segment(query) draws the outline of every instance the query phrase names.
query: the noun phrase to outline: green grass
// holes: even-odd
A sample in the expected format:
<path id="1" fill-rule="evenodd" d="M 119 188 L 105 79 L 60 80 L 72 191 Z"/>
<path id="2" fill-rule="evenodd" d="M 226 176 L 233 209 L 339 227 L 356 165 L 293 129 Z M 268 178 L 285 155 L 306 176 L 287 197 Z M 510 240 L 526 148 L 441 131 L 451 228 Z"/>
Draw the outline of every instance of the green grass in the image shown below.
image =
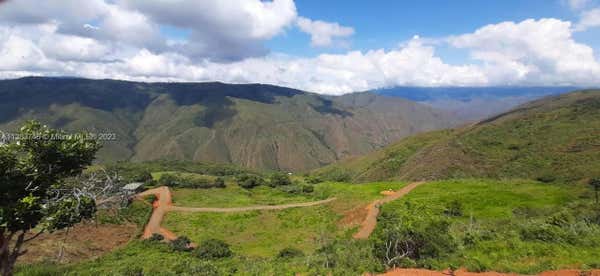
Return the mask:
<path id="1" fill-rule="evenodd" d="M 491 270 L 504 272 L 535 273 L 549 269 L 572 268 L 583 268 L 596 266 L 600 257 L 598 247 L 592 243 L 573 244 L 563 241 L 535 241 L 523 239 L 519 232 L 524 226 L 535 221 L 542 222 L 551 215 L 565 209 L 572 209 L 580 203 L 590 201 L 579 197 L 586 192 L 584 187 L 560 184 L 546 184 L 525 180 L 498 181 L 492 180 L 451 180 L 428 183 L 416 189 L 402 199 L 387 204 L 382 207 L 382 213 L 400 213 L 410 206 L 424 206 L 429 212 L 445 217 L 443 212 L 449 202 L 459 200 L 464 207 L 463 216 L 449 218 L 452 224 L 450 230 L 452 235 L 459 244 L 458 250 L 449 256 L 440 258 L 433 262 L 436 269 L 443 269 L 453 266 L 466 267 L 471 270 Z M 468 232 L 477 234 L 484 233 L 490 237 L 478 241 L 473 245 L 461 244 Z M 519 214 L 519 210 L 524 210 L 525 215 Z"/>
<path id="2" fill-rule="evenodd" d="M 349 228 L 338 223 L 344 212 L 365 205 L 375 199 L 381 198 L 380 191 L 392 189 L 396 190 L 406 185 L 400 182 L 359 184 L 336 183 L 330 182 L 316 185 L 314 195 L 310 197 L 302 196 L 290 196 L 276 189 L 262 186 L 248 191 L 232 185 L 224 189 L 196 190 L 175 190 L 174 197 L 178 206 L 190 206 L 232 207 L 309 201 L 332 197 L 336 197 L 337 201 L 321 206 L 297 208 L 275 211 L 258 211 L 229 214 L 211 213 L 196 213 L 172 212 L 167 215 L 163 224 L 176 234 L 189 236 L 193 241 L 200 241 L 207 238 L 220 238 L 232 244 L 234 251 L 247 256 L 272 257 L 280 250 L 286 247 L 295 247 L 311 253 L 326 242 L 342 236 L 347 237 L 355 227 Z"/>

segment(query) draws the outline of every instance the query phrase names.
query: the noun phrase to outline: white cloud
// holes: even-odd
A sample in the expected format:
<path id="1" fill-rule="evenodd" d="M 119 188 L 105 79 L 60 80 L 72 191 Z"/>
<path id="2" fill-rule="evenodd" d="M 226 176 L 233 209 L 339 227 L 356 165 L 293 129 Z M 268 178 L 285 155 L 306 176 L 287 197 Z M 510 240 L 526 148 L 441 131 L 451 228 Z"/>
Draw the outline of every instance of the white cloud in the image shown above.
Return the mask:
<path id="1" fill-rule="evenodd" d="M 582 12 L 581 17 L 579 21 L 576 25 L 575 27 L 575 31 L 584 31 L 590 28 L 595 27 L 599 27 L 600 25 L 600 8 L 596 8 L 594 9 Z"/>
<path id="2" fill-rule="evenodd" d="M 495 83 L 506 84 L 538 84 L 543 85 L 566 84 L 577 84 L 586 85 L 598 83 L 597 77 L 600 72 L 600 65 L 596 59 L 592 47 L 576 42 L 572 36 L 571 22 L 554 19 L 545 19 L 535 20 L 529 19 L 518 23 L 508 22 L 484 26 L 473 33 L 452 37 L 448 40 L 454 47 L 470 49 L 472 58 L 483 61 L 483 69 L 488 77 Z"/>
<path id="3" fill-rule="evenodd" d="M 291 25 L 297 16 L 295 4 L 292 0 L 277 0 L 271 1 L 249 0 L 207 0 L 203 1 L 185 0 L 163 1 L 133 0 L 122 0 L 123 5 L 130 9 L 139 11 L 149 16 L 156 22 L 191 31 L 188 43 L 179 44 L 178 52 L 196 58 L 210 58 L 218 60 L 239 60 L 247 57 L 263 55 L 268 52 L 262 45 L 263 41 L 271 38 L 283 32 L 285 28 Z"/>
<path id="4" fill-rule="evenodd" d="M 298 17 L 297 24 L 301 31 L 310 34 L 311 38 L 311 45 L 317 47 L 332 46 L 336 39 L 341 39 L 346 38 L 354 34 L 354 29 L 350 27 L 342 26 L 337 23 L 333 23 L 317 20 L 314 21 L 310 19 L 302 17 Z M 344 40 L 338 40 L 337 43 L 340 44 L 344 44 Z"/>
<path id="5" fill-rule="evenodd" d="M 583 8 L 587 6 L 591 1 L 592 0 L 564 0 L 569 7 L 573 10 L 578 10 Z"/>
<path id="6" fill-rule="evenodd" d="M 239 83 L 257 82 L 286 86 L 320 93 L 337 94 L 399 85 L 432 86 L 535 85 L 599 85 L 600 66 L 591 47 L 575 41 L 572 35 L 576 28 L 569 22 L 556 19 L 527 20 L 520 22 L 505 22 L 484 26 L 471 33 L 454 36 L 445 40 L 451 46 L 467 50 L 476 61 L 459 65 L 449 64 L 436 54 L 436 44 L 431 40 L 415 37 L 393 49 L 376 49 L 364 51 L 351 51 L 341 54 L 323 54 L 312 57 L 297 57 L 268 52 L 263 45 L 264 41 L 278 35 L 295 24 L 311 35 L 313 46 L 334 45 L 352 35 L 353 29 L 336 24 L 299 17 L 292 0 L 277 0 L 270 2 L 255 0 L 210 0 L 202 1 L 180 0 L 165 1 L 133 0 L 106 1 L 100 0 L 76 1 L 60 1 L 64 6 L 55 7 L 58 0 L 39 1 L 22 0 L 7 2 L 0 11 L 0 79 L 28 75 L 62 75 L 147 81 L 219 81 Z M 161 25 L 189 31 L 189 37 L 174 39 L 164 37 L 160 30 Z M 587 27 L 597 24 L 588 20 Z"/>

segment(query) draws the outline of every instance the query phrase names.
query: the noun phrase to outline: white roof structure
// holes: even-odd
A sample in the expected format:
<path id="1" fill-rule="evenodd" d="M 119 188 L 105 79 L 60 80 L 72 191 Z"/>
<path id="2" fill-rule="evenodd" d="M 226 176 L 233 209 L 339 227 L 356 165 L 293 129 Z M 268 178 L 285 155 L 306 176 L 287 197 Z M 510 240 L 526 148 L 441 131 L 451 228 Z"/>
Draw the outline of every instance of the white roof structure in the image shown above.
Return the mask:
<path id="1" fill-rule="evenodd" d="M 141 187 L 141 186 L 145 184 L 141 182 L 135 182 L 127 184 L 122 188 L 123 190 L 134 191 Z"/>

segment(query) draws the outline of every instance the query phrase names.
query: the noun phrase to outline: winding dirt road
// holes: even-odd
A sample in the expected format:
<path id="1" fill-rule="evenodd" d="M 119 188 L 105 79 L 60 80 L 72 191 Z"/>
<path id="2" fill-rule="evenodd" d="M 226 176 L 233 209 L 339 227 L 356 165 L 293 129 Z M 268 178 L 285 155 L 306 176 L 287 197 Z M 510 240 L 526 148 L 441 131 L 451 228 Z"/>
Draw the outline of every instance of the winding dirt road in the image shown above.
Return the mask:
<path id="1" fill-rule="evenodd" d="M 374 230 L 376 226 L 377 220 L 378 215 L 380 210 L 380 206 L 384 204 L 392 201 L 402 197 L 420 185 L 426 182 L 413 182 L 399 190 L 395 192 L 391 193 L 386 192 L 387 196 L 382 199 L 374 201 L 366 207 L 368 212 L 365 220 L 361 223 L 361 227 L 359 231 L 352 236 L 356 239 L 367 239 Z"/>
<path id="2" fill-rule="evenodd" d="M 261 210 L 279 210 L 300 207 L 309 207 L 328 203 L 337 199 L 335 197 L 323 200 L 310 202 L 285 204 L 281 205 L 272 205 L 224 208 L 200 207 L 189 207 L 173 206 L 171 192 L 167 186 L 160 187 L 148 190 L 137 195 L 138 198 L 143 198 L 150 195 L 155 195 L 158 199 L 154 201 L 153 206 L 154 210 L 144 230 L 142 238 L 146 239 L 151 237 L 155 233 L 161 234 L 168 240 L 173 240 L 177 238 L 177 235 L 166 229 L 160 226 L 166 213 L 172 211 L 195 212 L 217 212 L 224 213 L 239 212 Z"/>

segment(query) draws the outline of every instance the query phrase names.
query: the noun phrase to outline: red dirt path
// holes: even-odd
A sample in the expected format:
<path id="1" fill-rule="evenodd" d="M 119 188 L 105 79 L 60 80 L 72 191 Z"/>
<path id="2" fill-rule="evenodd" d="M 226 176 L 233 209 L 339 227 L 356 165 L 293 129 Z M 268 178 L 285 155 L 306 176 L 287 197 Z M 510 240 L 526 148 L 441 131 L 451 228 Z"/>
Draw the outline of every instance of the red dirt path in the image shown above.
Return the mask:
<path id="1" fill-rule="evenodd" d="M 384 198 L 373 202 L 366 207 L 367 211 L 367 216 L 361 224 L 360 230 L 352 236 L 356 239 L 367 239 L 376 227 L 377 219 L 379 212 L 379 207 L 383 204 L 387 203 L 402 197 L 417 187 L 426 182 L 413 182 L 399 190 L 395 192 L 390 193 L 389 190 L 381 193 L 388 195 Z"/>

